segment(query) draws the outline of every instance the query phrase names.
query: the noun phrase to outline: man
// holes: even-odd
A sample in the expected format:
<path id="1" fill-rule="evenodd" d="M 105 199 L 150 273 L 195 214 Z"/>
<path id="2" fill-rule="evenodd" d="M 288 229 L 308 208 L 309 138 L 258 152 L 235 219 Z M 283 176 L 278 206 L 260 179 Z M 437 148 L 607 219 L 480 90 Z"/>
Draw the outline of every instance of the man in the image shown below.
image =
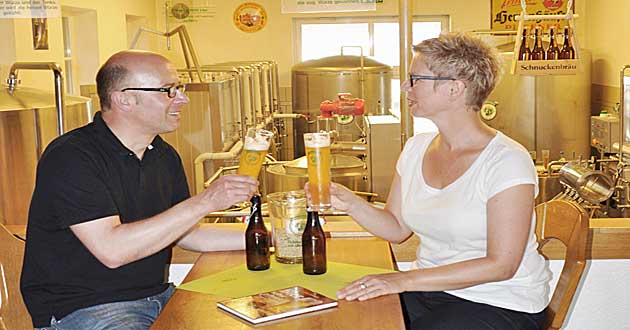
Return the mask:
<path id="1" fill-rule="evenodd" d="M 190 197 L 181 161 L 176 151 L 160 138 L 159 134 L 174 131 L 179 125 L 182 108 L 188 101 L 173 65 L 164 57 L 155 53 L 136 51 L 122 51 L 112 56 L 97 73 L 97 85 L 102 111 L 95 115 L 94 122 L 57 138 L 47 147 L 38 164 L 36 185 L 30 206 L 25 256 L 21 282 L 22 295 L 37 328 L 55 329 L 148 329 L 172 294 L 174 288 L 165 281 L 173 244 L 195 251 L 244 249 L 243 232 L 198 224 L 198 220 L 208 213 L 224 209 L 240 201 L 248 200 L 257 188 L 258 181 L 242 175 L 224 176 L 198 195 Z"/>

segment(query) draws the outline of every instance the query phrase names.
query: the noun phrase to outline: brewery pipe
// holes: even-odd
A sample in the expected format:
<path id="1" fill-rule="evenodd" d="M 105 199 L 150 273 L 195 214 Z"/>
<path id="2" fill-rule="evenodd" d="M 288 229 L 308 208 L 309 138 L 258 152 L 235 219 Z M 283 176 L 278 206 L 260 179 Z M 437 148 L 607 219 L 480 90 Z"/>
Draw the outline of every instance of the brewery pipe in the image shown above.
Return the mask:
<path id="1" fill-rule="evenodd" d="M 185 26 L 181 25 L 170 31 L 166 32 L 157 31 L 144 27 L 140 27 L 136 33 L 130 45 L 130 49 L 134 49 L 139 39 L 142 32 L 147 32 L 166 37 L 170 48 L 170 37 L 176 34 L 179 36 L 182 50 L 187 68 L 191 70 L 191 60 L 194 66 L 194 70 L 198 75 L 200 81 L 204 82 L 198 59 L 196 54 L 190 37 Z M 193 80 L 192 71 L 188 71 L 192 82 Z"/>
<path id="2" fill-rule="evenodd" d="M 196 157 L 194 161 L 194 176 L 196 192 L 197 193 L 201 192 L 204 188 L 204 171 L 203 162 L 207 160 L 225 160 L 234 159 L 238 156 L 241 151 L 243 147 L 243 142 L 239 140 L 239 141 L 235 143 L 229 151 L 225 152 L 203 153 Z"/>
<path id="3" fill-rule="evenodd" d="M 9 94 L 12 94 L 19 82 L 18 79 L 18 71 L 27 69 L 32 70 L 53 70 L 55 86 L 55 102 L 57 114 L 57 130 L 58 136 L 62 135 L 64 131 L 64 117 L 63 113 L 64 105 L 64 94 L 62 69 L 60 65 L 54 62 L 16 62 L 11 66 L 9 76 L 7 80 Z M 36 126 L 39 127 L 39 117 L 36 117 Z"/>
<path id="4" fill-rule="evenodd" d="M 620 163 L 623 163 L 623 150 L 625 147 L 625 118 L 626 114 L 625 103 L 625 70 L 630 69 L 630 65 L 626 65 L 621 68 L 620 73 L 620 97 L 619 120 L 619 128 L 620 134 L 619 143 L 620 145 L 618 153 L 618 158 Z"/>
<path id="5" fill-rule="evenodd" d="M 399 70 L 399 76 L 401 83 L 405 81 L 407 73 L 409 70 L 411 60 L 412 32 L 412 8 L 413 0 L 399 0 L 399 53 L 400 57 Z M 401 149 L 409 137 L 413 136 L 413 121 L 410 114 L 408 104 L 406 97 L 406 92 L 401 91 L 400 96 L 400 109 L 401 135 Z"/>

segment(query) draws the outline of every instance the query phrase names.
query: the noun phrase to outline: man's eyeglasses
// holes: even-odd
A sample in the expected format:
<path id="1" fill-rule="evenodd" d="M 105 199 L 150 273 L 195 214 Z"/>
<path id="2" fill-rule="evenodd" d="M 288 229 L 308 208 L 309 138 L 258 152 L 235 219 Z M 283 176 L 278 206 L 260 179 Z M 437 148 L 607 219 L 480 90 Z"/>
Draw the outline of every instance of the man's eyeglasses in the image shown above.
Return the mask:
<path id="1" fill-rule="evenodd" d="M 411 87 L 413 87 L 414 83 L 414 81 L 423 80 L 444 81 L 453 81 L 457 80 L 457 79 L 449 77 L 431 76 L 423 75 L 417 75 L 409 74 L 409 79 Z"/>
<path id="2" fill-rule="evenodd" d="M 162 92 L 167 93 L 168 97 L 172 98 L 176 97 L 177 93 L 177 91 L 179 91 L 183 93 L 185 92 L 185 85 L 181 84 L 173 84 L 172 86 L 168 87 L 151 88 L 145 87 L 139 87 L 125 88 L 120 91 L 123 92 L 130 90 L 137 91 L 149 91 Z"/>

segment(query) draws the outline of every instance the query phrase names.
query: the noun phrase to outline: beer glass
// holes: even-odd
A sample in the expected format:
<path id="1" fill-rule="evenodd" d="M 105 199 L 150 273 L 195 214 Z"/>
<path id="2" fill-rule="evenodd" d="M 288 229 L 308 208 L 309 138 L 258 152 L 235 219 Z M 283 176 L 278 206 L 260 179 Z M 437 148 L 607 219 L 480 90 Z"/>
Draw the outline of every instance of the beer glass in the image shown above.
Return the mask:
<path id="1" fill-rule="evenodd" d="M 273 137 L 273 133 L 264 129 L 254 128 L 249 128 L 244 140 L 244 147 L 240 159 L 237 174 L 242 174 L 250 176 L 257 179 L 267 152 L 271 143 L 271 138 Z"/>
<path id="2" fill-rule="evenodd" d="M 311 208 L 315 211 L 325 210 L 331 208 L 330 195 L 330 180 L 331 174 L 330 165 L 331 161 L 330 146 L 330 137 L 329 133 L 323 132 L 318 133 L 304 133 L 304 140 L 308 169 L 309 188 L 311 193 Z"/>

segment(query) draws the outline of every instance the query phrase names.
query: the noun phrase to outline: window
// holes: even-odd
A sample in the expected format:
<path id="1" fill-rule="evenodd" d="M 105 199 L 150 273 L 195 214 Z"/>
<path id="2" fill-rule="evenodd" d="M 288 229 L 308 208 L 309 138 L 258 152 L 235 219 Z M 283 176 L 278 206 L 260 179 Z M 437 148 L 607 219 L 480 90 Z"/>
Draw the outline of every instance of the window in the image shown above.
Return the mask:
<path id="1" fill-rule="evenodd" d="M 355 46 L 344 48 L 343 54 L 360 55 L 361 51 L 357 46 L 361 47 L 365 56 L 369 56 L 382 63 L 392 66 L 394 70 L 394 76 L 398 78 L 399 54 L 399 25 L 397 17 L 354 17 L 350 18 L 333 17 L 329 18 L 296 18 L 295 26 L 298 38 L 295 51 L 297 62 L 301 62 L 328 56 L 341 55 L 341 46 Z M 442 31 L 448 30 L 448 16 L 415 16 L 412 23 L 413 45 L 425 39 L 438 36 Z"/>
<path id="2" fill-rule="evenodd" d="M 392 66 L 393 72 L 391 91 L 392 99 L 392 114 L 398 117 L 400 116 L 400 96 L 399 62 L 399 23 L 397 17 L 332 17 L 328 18 L 296 18 L 294 22 L 295 34 L 298 38 L 296 42 L 294 51 L 296 62 L 300 62 L 329 56 L 340 55 L 342 46 L 355 46 L 344 48 L 343 53 L 347 55 L 360 55 L 361 50 L 356 46 L 360 46 L 365 56 L 369 56 L 382 63 Z M 416 44 L 428 38 L 437 37 L 442 31 L 448 31 L 449 23 L 449 16 L 414 16 L 412 24 L 412 43 Z M 414 118 L 414 127 L 434 127 L 422 119 Z"/>

